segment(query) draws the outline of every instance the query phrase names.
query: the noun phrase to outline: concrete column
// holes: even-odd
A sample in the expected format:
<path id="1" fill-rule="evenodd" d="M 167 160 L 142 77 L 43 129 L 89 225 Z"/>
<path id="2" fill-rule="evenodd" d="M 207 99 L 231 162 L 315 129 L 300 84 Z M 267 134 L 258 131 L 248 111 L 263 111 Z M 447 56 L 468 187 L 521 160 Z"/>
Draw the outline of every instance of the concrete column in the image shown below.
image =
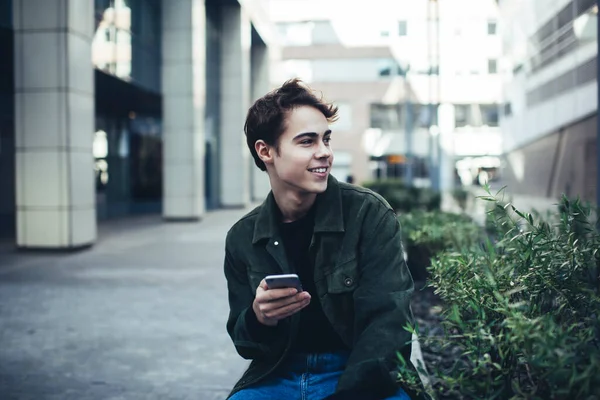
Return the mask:
<path id="1" fill-rule="evenodd" d="M 253 102 L 267 93 L 270 89 L 270 60 L 268 48 L 262 41 L 252 43 L 251 54 L 251 77 L 252 99 Z M 263 200 L 270 191 L 270 185 L 267 173 L 259 169 L 254 162 L 254 160 L 250 155 L 249 160 L 251 175 L 251 200 L 255 202 Z"/>
<path id="2" fill-rule="evenodd" d="M 94 127 L 94 87 L 91 48 L 94 26 L 94 4 L 92 0 L 14 0 L 13 7 L 15 42 L 15 106 L 17 245 L 22 248 L 72 249 L 93 244 L 96 238 L 95 196 L 92 147 Z"/>
<path id="3" fill-rule="evenodd" d="M 205 86 L 206 18 L 204 0 L 162 0 L 162 75 L 164 160 L 163 217 L 168 220 L 196 220 L 202 217 L 205 211 L 204 180 L 204 155 L 205 151 L 204 128 Z"/>
<path id="4" fill-rule="evenodd" d="M 455 155 L 453 134 L 455 127 L 455 110 L 452 104 L 445 103 L 440 105 L 438 115 L 440 133 L 438 138 L 439 142 L 439 153 L 438 157 L 439 179 L 438 183 L 441 191 L 448 193 L 454 189 L 454 181 Z"/>
<path id="5" fill-rule="evenodd" d="M 246 207 L 249 203 L 250 195 L 249 152 L 246 145 L 243 127 L 251 96 L 250 79 L 250 61 L 251 29 L 250 20 L 240 6 L 235 4 L 227 4 L 222 6 L 221 13 L 221 83 L 220 120 L 220 193 L 221 205 L 225 207 Z"/>

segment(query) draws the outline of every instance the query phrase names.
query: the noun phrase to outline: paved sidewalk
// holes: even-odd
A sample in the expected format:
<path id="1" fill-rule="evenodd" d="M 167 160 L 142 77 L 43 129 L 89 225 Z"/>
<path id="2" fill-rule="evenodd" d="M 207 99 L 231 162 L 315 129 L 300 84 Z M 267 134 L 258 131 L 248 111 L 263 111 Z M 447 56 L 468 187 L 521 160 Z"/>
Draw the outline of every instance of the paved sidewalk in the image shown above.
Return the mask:
<path id="1" fill-rule="evenodd" d="M 0 247 L 0 398 L 25 400 L 144 399 L 186 399 L 215 400 L 224 398 L 247 364 L 235 351 L 224 329 L 228 311 L 225 280 L 222 269 L 224 238 L 227 230 L 245 210 L 209 212 L 201 223 L 165 223 L 157 216 L 126 219 L 100 225 L 98 242 L 89 250 L 72 254 L 23 253 Z"/>

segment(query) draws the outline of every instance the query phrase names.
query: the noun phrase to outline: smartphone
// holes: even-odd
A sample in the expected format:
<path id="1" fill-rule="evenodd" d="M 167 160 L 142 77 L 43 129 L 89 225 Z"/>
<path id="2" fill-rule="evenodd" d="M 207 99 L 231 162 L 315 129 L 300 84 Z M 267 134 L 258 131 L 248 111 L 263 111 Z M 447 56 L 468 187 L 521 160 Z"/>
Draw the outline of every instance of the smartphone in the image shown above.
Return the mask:
<path id="1" fill-rule="evenodd" d="M 283 274 L 281 275 L 270 275 L 265 277 L 268 289 L 292 288 L 296 288 L 298 292 L 302 292 L 302 287 L 301 282 L 297 274 Z"/>

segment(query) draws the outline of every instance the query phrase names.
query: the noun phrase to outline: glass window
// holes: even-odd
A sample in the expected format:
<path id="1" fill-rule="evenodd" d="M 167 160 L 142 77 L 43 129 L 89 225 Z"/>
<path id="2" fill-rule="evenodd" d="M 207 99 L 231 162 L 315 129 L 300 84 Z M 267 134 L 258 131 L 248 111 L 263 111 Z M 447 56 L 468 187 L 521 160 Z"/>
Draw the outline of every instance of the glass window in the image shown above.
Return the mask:
<path id="1" fill-rule="evenodd" d="M 495 127 L 499 126 L 499 106 L 496 104 L 455 104 L 455 126 L 458 127 L 466 127 L 464 126 L 478 127 L 484 126 Z"/>
<path id="2" fill-rule="evenodd" d="M 399 21 L 398 26 L 398 32 L 399 36 L 407 36 L 407 21 L 403 20 L 404 21 Z"/>
<path id="3" fill-rule="evenodd" d="M 487 31 L 488 35 L 496 35 L 497 33 L 497 22 L 495 21 L 488 21 L 487 27 Z"/>
<path id="4" fill-rule="evenodd" d="M 404 119 L 402 115 L 402 109 L 400 105 L 396 104 L 371 104 L 370 109 L 370 128 L 378 128 L 384 130 L 396 130 L 403 129 Z"/>
<path id="5" fill-rule="evenodd" d="M 499 108 L 497 104 L 485 104 L 479 105 L 481 113 L 482 123 L 484 126 L 495 127 L 499 126 Z"/>
<path id="6" fill-rule="evenodd" d="M 116 76 L 126 81 L 134 81 L 145 88 L 156 92 L 160 91 L 161 46 L 160 31 L 160 2 L 156 0 L 94 0 L 96 29 L 92 45 L 92 60 L 95 67 L 105 72 Z"/>
<path id="7" fill-rule="evenodd" d="M 573 21 L 574 17 L 574 10 L 572 2 L 571 2 L 559 12 L 556 18 L 557 18 L 557 30 L 559 30 L 564 27 L 568 24 Z"/>
<path id="8" fill-rule="evenodd" d="M 468 105 L 458 104 L 454 106 L 455 116 L 455 126 L 458 127 L 463 127 L 468 125 L 469 119 L 469 109 Z"/>
<path id="9" fill-rule="evenodd" d="M 0 0 L 0 27 L 4 27 L 11 28 L 12 26 L 12 0 Z"/>
<path id="10" fill-rule="evenodd" d="M 488 73 L 491 74 L 497 74 L 498 70 L 497 61 L 496 59 L 489 59 L 488 62 Z"/>
<path id="11" fill-rule="evenodd" d="M 94 0 L 94 13 L 96 22 L 101 21 L 104 17 L 106 11 L 110 8 L 111 8 L 111 0 Z"/>
<path id="12" fill-rule="evenodd" d="M 413 119 L 415 126 L 419 127 L 428 128 L 432 125 L 437 125 L 437 114 L 435 105 L 421 104 L 412 104 L 413 114 Z"/>
<path id="13" fill-rule="evenodd" d="M 578 16 L 586 12 L 596 5 L 596 0 L 577 0 L 576 3 L 576 16 Z"/>
<path id="14" fill-rule="evenodd" d="M 378 62 L 378 74 L 380 77 L 395 76 L 402 71 L 400 67 L 396 61 L 392 59 L 379 59 Z"/>

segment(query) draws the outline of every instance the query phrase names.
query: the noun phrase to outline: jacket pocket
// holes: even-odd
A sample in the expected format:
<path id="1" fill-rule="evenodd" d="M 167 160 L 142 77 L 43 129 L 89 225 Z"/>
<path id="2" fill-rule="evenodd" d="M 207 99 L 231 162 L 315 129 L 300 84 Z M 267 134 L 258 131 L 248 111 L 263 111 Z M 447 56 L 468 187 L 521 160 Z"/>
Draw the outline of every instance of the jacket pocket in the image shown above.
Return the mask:
<path id="1" fill-rule="evenodd" d="M 327 292 L 330 294 L 340 294 L 352 292 L 355 290 L 358 285 L 358 274 L 357 259 L 355 258 L 344 263 L 336 268 L 328 274 L 326 275 L 327 285 Z"/>

